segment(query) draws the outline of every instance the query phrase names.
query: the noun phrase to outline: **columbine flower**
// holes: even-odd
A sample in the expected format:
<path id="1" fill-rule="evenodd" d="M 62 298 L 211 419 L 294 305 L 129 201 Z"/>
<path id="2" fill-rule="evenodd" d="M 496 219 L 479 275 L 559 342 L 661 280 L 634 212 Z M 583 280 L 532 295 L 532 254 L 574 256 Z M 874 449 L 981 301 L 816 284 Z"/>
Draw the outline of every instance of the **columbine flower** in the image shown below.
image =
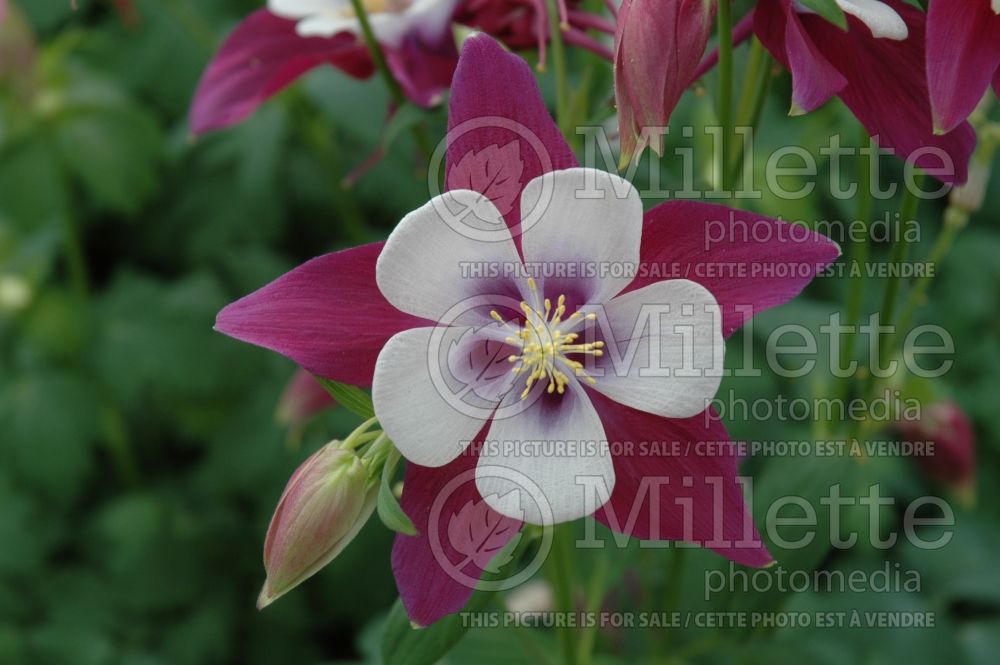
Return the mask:
<path id="1" fill-rule="evenodd" d="M 943 134 L 960 125 L 974 110 L 992 82 L 994 90 L 1000 96 L 1000 0 L 965 0 L 960 2 L 943 0 L 937 0 L 930 5 L 928 12 L 926 63 L 935 131 Z"/>
<path id="2" fill-rule="evenodd" d="M 712 32 L 712 21 L 717 5 L 714 0 L 624 0 L 619 11 L 615 44 L 615 88 L 620 128 L 622 160 L 627 162 L 645 149 L 648 140 L 641 135 L 644 128 L 665 126 L 673 110 L 698 68 Z M 654 144 L 651 148 L 659 154 L 659 146 Z"/>
<path id="3" fill-rule="evenodd" d="M 912 441 L 934 442 L 933 454 L 917 456 L 916 460 L 930 480 L 952 490 L 962 499 L 972 502 L 975 492 L 975 433 L 971 423 L 962 409 L 952 401 L 941 401 L 926 407 L 919 421 L 900 421 L 896 427 Z"/>
<path id="4" fill-rule="evenodd" d="M 934 135 L 925 68 L 925 15 L 919 10 L 898 0 L 836 0 L 847 16 L 848 28 L 846 32 L 817 15 L 804 10 L 795 0 L 760 0 L 754 11 L 754 32 L 774 57 L 791 72 L 793 85 L 791 115 L 812 111 L 835 95 L 842 100 L 881 147 L 894 149 L 900 157 L 931 169 L 951 169 L 951 174 L 936 174 L 944 182 L 959 184 L 966 180 L 969 158 L 975 144 L 975 132 L 966 123 L 945 136 Z M 928 147 L 950 158 L 951 164 L 942 164 L 941 156 L 929 153 Z"/>
<path id="5" fill-rule="evenodd" d="M 371 516 L 376 504 L 377 484 L 370 479 L 367 465 L 360 457 L 339 441 L 334 441 L 322 448 L 305 461 L 291 477 L 280 499 L 268 529 L 264 550 L 264 562 L 267 578 L 257 602 L 258 608 L 263 609 L 313 575 L 335 558 L 353 539 Z"/>
<path id="6" fill-rule="evenodd" d="M 489 34 L 515 50 L 536 48 L 538 52 L 538 65 L 540 69 L 545 69 L 547 45 L 551 38 L 550 15 L 547 0 L 464 0 L 456 10 L 455 21 Z M 587 33 L 592 29 L 611 36 L 615 31 L 614 23 L 602 17 L 579 8 L 580 0 L 558 0 L 557 4 L 563 40 L 567 43 L 590 51 L 610 61 L 614 55 L 605 44 Z"/>
<path id="7" fill-rule="evenodd" d="M 486 530 L 492 552 L 516 536 L 522 521 L 565 521 L 590 510 L 575 490 L 573 473 L 593 474 L 611 495 L 594 515 L 613 529 L 640 538 L 694 541 L 746 565 L 766 565 L 772 559 L 757 537 L 737 479 L 736 459 L 724 426 L 704 402 L 719 380 L 705 373 L 688 378 L 645 376 L 643 361 L 616 372 L 611 358 L 642 302 L 670 305 L 667 321 L 686 316 L 695 344 L 683 344 L 698 365 L 716 368 L 721 341 L 756 312 L 787 302 L 839 253 L 835 244 L 806 230 L 790 235 L 786 223 L 691 200 L 667 202 L 641 216 L 635 192 L 618 177 L 581 168 L 546 110 L 529 67 L 485 36 L 467 41 L 452 86 L 446 180 L 452 190 L 406 218 L 389 240 L 316 258 L 221 311 L 216 328 L 236 338 L 283 353 L 317 375 L 365 387 L 374 381 L 378 414 L 404 453 L 418 460 L 407 465 L 401 504 L 419 534 L 397 536 L 391 561 L 404 605 L 414 623 L 426 625 L 463 607 L 475 586 L 461 580 L 478 578 L 489 561 L 455 536 Z M 463 278 L 458 261 L 479 264 L 484 256 L 516 266 L 535 257 L 567 265 L 613 258 L 638 269 L 637 276 L 558 278 Z M 492 381 L 473 382 L 478 398 L 494 396 L 501 420 L 456 412 L 430 373 L 428 346 L 438 324 L 450 324 L 455 343 L 443 343 L 444 359 L 468 378 L 488 375 Z M 482 444 L 488 434 L 496 438 L 594 441 L 594 451 L 610 455 L 509 458 Z M 553 514 L 522 500 L 519 512 L 503 479 L 484 477 L 482 454 L 537 484 Z M 462 211 L 476 216 L 496 242 L 473 242 L 443 223 Z M 765 235 L 734 233 L 706 245 L 711 221 L 730 228 L 750 221 Z M 605 198 L 582 199 L 566 195 L 583 178 Z M 661 337 L 640 331 L 637 358 L 648 358 Z M 647 450 L 623 442 L 664 442 L 678 445 Z M 476 479 L 447 494 L 443 488 L 470 473 Z M 522 219 L 522 211 L 546 211 L 534 220 Z M 461 567 L 462 578 L 441 561 L 443 557 Z M 667 367 L 678 367 L 677 355 L 666 354 Z M 646 477 L 664 479 L 651 492 Z M 538 208 L 539 192 L 554 205 Z M 494 175 L 488 180 L 476 178 L 478 170 Z M 458 303 L 463 314 L 445 313 Z"/>
<path id="8" fill-rule="evenodd" d="M 191 112 L 191 126 L 195 134 L 223 128 L 243 120 L 263 102 L 315 67 L 328 63 L 355 78 L 368 78 L 376 70 L 360 34 L 360 25 L 349 0 L 270 0 L 268 8 L 256 11 L 238 25 L 205 70 L 196 92 Z M 450 24 L 456 0 L 365 0 L 373 30 L 383 49 L 388 65 L 409 99 L 423 107 L 439 104 L 454 72 L 457 54 Z"/>

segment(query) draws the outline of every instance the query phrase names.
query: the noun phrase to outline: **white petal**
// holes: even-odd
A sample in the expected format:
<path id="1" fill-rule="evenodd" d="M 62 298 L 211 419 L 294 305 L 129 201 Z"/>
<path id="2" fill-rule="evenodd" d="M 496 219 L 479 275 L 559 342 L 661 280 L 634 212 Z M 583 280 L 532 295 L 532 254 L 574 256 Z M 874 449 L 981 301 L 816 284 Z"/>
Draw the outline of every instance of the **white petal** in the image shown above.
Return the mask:
<path id="1" fill-rule="evenodd" d="M 709 291 L 700 285 L 686 280 L 670 280 L 652 284 L 615 298 L 605 305 L 603 314 L 598 310 L 598 323 L 603 329 L 606 346 L 599 366 L 605 371 L 603 376 L 594 373 L 597 382 L 590 387 L 618 402 L 637 409 L 665 417 L 680 418 L 693 416 L 705 410 L 716 393 L 721 382 L 725 346 L 721 326 L 721 312 L 716 300 Z"/>
<path id="2" fill-rule="evenodd" d="M 416 328 L 399 333 L 391 338 L 380 353 L 376 364 L 372 391 L 375 410 L 381 426 L 406 459 L 423 466 L 436 467 L 443 466 L 458 457 L 481 430 L 492 409 L 488 404 L 491 398 L 498 402 L 495 392 L 481 396 L 483 407 L 478 411 L 465 408 L 461 399 L 469 396 L 460 389 L 456 392 L 448 381 L 457 373 L 448 368 L 455 357 L 450 354 L 456 347 L 441 343 L 442 338 L 436 337 L 434 328 Z"/>
<path id="3" fill-rule="evenodd" d="M 857 18 L 868 26 L 874 37 L 895 40 L 905 40 L 908 36 L 908 29 L 906 23 L 893 8 L 879 0 L 836 0 L 837 4 L 844 12 Z"/>
<path id="4" fill-rule="evenodd" d="M 643 207 L 638 193 L 628 181 L 603 171 L 585 168 L 576 168 L 548 173 L 529 182 L 521 195 L 522 241 L 526 265 L 541 263 L 549 270 L 562 266 L 566 269 L 577 271 L 575 279 L 581 287 L 581 299 L 588 303 L 602 303 L 614 296 L 632 281 L 638 265 L 643 218 Z M 547 296 L 560 295 L 550 290 L 545 291 Z M 607 273 L 615 269 L 624 270 L 619 273 Z"/>
<path id="5" fill-rule="evenodd" d="M 493 266 L 502 271 L 510 267 L 515 273 L 521 268 L 519 256 L 501 215 L 489 199 L 475 192 L 464 190 L 454 190 L 437 197 L 421 208 L 407 215 L 390 235 L 378 259 L 376 271 L 377 283 L 382 293 L 392 305 L 401 311 L 438 322 L 476 324 L 488 321 L 489 307 L 479 318 L 460 317 L 455 309 L 476 296 L 508 295 L 515 298 L 513 308 L 516 312 L 520 293 L 498 294 L 503 285 L 488 269 Z M 469 217 L 474 217 L 477 224 L 485 223 L 494 225 L 494 235 L 498 240 L 490 242 L 471 238 L 461 232 Z"/>
<path id="6" fill-rule="evenodd" d="M 417 0 L 407 11 L 407 15 L 411 17 L 411 22 L 426 38 L 431 39 L 439 37 L 450 24 L 458 0 Z"/>
<path id="7" fill-rule="evenodd" d="M 992 0 L 992 9 L 996 14 L 1000 15 L 1000 0 Z"/>
<path id="8" fill-rule="evenodd" d="M 346 32 L 360 34 L 360 25 L 356 18 L 339 16 L 330 14 L 316 14 L 300 20 L 296 25 L 296 33 L 302 37 L 329 37 Z"/>
<path id="9" fill-rule="evenodd" d="M 383 45 L 395 48 L 399 46 L 408 32 L 412 30 L 415 24 L 414 17 L 408 13 L 399 13 L 384 12 L 369 14 L 370 24 L 377 41 Z"/>
<path id="10" fill-rule="evenodd" d="M 334 14 L 346 11 L 351 8 L 350 0 L 268 0 L 267 6 L 269 11 L 277 16 L 292 19 L 303 18 L 317 14 L 328 13 Z"/>
<path id="11" fill-rule="evenodd" d="M 545 525 L 570 521 L 594 512 L 610 495 L 616 481 L 612 459 L 602 424 L 586 393 L 575 384 L 564 395 L 538 401 L 528 409 L 508 418 L 493 421 L 477 465 L 476 480 L 478 490 L 491 507 L 502 514 L 534 524 Z M 515 391 L 504 400 L 519 399 Z M 511 501 L 513 491 L 519 501 Z"/>

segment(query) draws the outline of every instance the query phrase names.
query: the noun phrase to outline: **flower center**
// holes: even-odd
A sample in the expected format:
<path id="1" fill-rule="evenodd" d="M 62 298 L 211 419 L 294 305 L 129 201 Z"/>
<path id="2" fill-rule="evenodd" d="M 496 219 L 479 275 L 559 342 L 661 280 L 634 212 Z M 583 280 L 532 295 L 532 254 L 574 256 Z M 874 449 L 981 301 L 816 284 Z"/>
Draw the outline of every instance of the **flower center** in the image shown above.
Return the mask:
<path id="1" fill-rule="evenodd" d="M 565 295 L 559 295 L 554 308 L 552 301 L 548 297 L 538 306 L 537 286 L 533 278 L 528 278 L 528 285 L 534 295 L 535 307 L 522 300 L 520 306 L 525 318 L 516 336 L 507 337 L 506 343 L 520 347 L 521 353 L 509 356 L 509 362 L 518 364 L 512 369 L 515 375 L 526 376 L 526 385 L 521 395 L 522 400 L 526 399 L 535 383 L 544 380 L 548 381 L 547 394 L 563 394 L 571 373 L 594 385 L 597 381 L 585 372 L 582 362 L 568 358 L 567 354 L 580 354 L 598 357 L 603 355 L 604 342 L 576 343 L 580 333 L 572 332 L 581 322 L 596 320 L 596 314 L 584 314 L 578 311 L 563 319 L 566 312 Z M 493 319 L 504 325 L 509 324 L 494 310 L 489 313 Z"/>

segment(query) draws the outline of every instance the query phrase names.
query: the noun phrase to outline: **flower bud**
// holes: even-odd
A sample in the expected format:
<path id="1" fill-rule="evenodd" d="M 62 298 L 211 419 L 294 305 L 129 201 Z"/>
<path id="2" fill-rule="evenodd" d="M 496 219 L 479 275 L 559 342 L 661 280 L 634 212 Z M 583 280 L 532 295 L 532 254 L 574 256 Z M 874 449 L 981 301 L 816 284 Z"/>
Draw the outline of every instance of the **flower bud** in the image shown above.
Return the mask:
<path id="1" fill-rule="evenodd" d="M 971 422 L 958 405 L 950 401 L 942 401 L 925 408 L 919 420 L 911 421 L 901 421 L 898 426 L 901 432 L 911 440 L 933 442 L 933 451 L 916 459 L 929 479 L 954 491 L 963 499 L 971 500 L 974 494 L 975 472 L 975 435 Z"/>
<path id="2" fill-rule="evenodd" d="M 262 609 L 313 575 L 335 558 L 357 534 L 370 517 L 376 505 L 377 483 L 370 481 L 368 466 L 351 450 L 345 449 L 339 441 L 334 441 L 316 452 L 299 467 L 290 479 L 279 501 L 267 533 L 264 550 L 264 562 L 267 578 L 257 602 L 258 609 Z"/>
<path id="3" fill-rule="evenodd" d="M 966 213 L 971 214 L 978 212 L 983 206 L 991 175 L 992 165 L 989 160 L 979 160 L 974 157 L 969 166 L 969 174 L 966 183 L 953 189 L 950 195 L 950 202 L 952 206 L 956 207 Z"/>
<path id="4" fill-rule="evenodd" d="M 275 416 L 279 424 L 290 427 L 299 427 L 305 424 L 313 415 L 333 406 L 335 402 L 330 395 L 313 376 L 304 370 L 299 369 L 288 383 L 278 403 Z"/>
<path id="5" fill-rule="evenodd" d="M 665 127 L 671 114 L 699 67 L 712 31 L 712 22 L 717 6 L 716 0 L 624 0 L 619 11 L 614 64 L 616 102 L 618 107 L 623 165 L 637 156 L 649 145 L 658 155 L 661 148 L 646 129 Z"/>

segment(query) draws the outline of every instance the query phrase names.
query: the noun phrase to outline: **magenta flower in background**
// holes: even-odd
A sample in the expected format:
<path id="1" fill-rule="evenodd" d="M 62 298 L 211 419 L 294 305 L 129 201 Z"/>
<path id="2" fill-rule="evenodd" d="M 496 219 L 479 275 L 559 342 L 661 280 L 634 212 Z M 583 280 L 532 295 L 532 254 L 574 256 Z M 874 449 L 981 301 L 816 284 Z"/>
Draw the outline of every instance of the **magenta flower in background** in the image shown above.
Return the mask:
<path id="1" fill-rule="evenodd" d="M 717 6 L 716 0 L 624 0 L 618 13 L 614 63 L 616 101 L 619 115 L 622 161 L 629 161 L 645 149 L 649 139 L 642 136 L 643 127 L 665 127 L 672 112 L 698 69 L 713 29 L 713 19 Z M 653 144 L 651 148 L 659 154 L 660 146 Z"/>
<path id="2" fill-rule="evenodd" d="M 323 386 L 311 374 L 299 368 L 288 383 L 280 398 L 276 411 L 276 418 L 279 423 L 291 427 L 300 427 L 316 414 L 335 405 L 335 401 Z"/>
<path id="3" fill-rule="evenodd" d="M 717 377 L 644 377 L 637 364 L 620 373 L 612 369 L 612 349 L 630 339 L 637 310 L 645 304 L 674 305 L 672 323 L 685 316 L 694 331 L 694 354 L 701 362 L 717 361 L 723 340 L 755 313 L 788 301 L 840 253 L 835 244 L 809 230 L 788 234 L 789 224 L 718 206 L 688 201 L 666 202 L 644 214 L 632 186 L 613 175 L 581 168 L 545 108 L 528 65 L 486 36 L 466 42 L 452 88 L 446 173 L 449 192 L 404 219 L 388 241 L 318 257 L 222 310 L 215 326 L 226 335 L 283 353 L 316 375 L 374 389 L 377 416 L 408 461 L 401 503 L 419 533 L 397 536 L 391 561 L 403 602 L 413 622 L 425 626 L 464 607 L 475 585 L 456 578 L 478 580 L 493 554 L 518 535 L 522 522 L 553 523 L 592 512 L 612 529 L 637 537 L 698 542 L 740 563 L 759 567 L 773 560 L 757 536 L 737 478 L 737 461 L 724 426 L 704 402 L 717 386 Z M 461 276 L 458 262 L 519 266 L 534 259 L 566 265 L 612 262 L 633 265 L 639 276 L 593 278 Z M 453 411 L 430 373 L 431 336 L 444 328 L 459 335 L 455 345 L 445 344 L 447 364 L 472 385 L 497 417 Z M 601 455 L 541 459 L 498 456 L 489 439 L 594 440 Z M 510 486 L 483 471 L 484 466 L 500 467 L 529 478 L 552 511 L 535 510 Z M 611 497 L 604 506 L 586 506 L 572 486 L 576 473 L 602 478 Z M 751 222 L 771 228 L 765 242 L 736 233 L 707 244 L 707 227 L 713 221 L 728 225 Z M 482 220 L 493 242 L 471 239 L 446 224 L 454 213 Z M 655 453 L 616 445 L 631 440 L 678 444 Z M 637 357 L 644 357 L 663 340 L 651 330 L 641 335 Z M 566 194 L 587 180 L 605 197 L 588 199 Z M 488 531 L 482 548 L 466 547 L 461 534 L 480 532 Z M 654 501 L 646 496 L 645 477 L 665 478 Z M 475 479 L 444 495 L 443 488 L 463 476 Z M 445 312 L 472 296 L 471 305 L 457 316 Z M 547 195 L 558 205 L 537 207 Z M 705 449 L 695 442 L 722 442 Z M 639 519 L 627 519 L 635 506 Z"/>
<path id="4" fill-rule="evenodd" d="M 230 126 L 246 118 L 262 103 L 317 66 L 328 64 L 355 78 L 368 78 L 376 70 L 360 33 L 360 27 L 349 0 L 270 0 L 268 8 L 256 11 L 238 25 L 206 68 L 195 94 L 190 117 L 192 131 L 199 133 Z M 383 49 L 388 65 L 409 99 L 424 107 L 440 103 L 451 79 L 458 57 L 451 29 L 451 15 L 457 0 L 391 0 L 381 3 L 368 0 L 367 5 L 373 30 Z"/>
<path id="5" fill-rule="evenodd" d="M 966 180 L 969 160 L 976 141 L 975 134 L 969 124 L 961 124 L 944 136 L 934 134 L 925 63 L 925 13 L 898 0 L 837 0 L 847 16 L 848 28 L 846 32 L 817 15 L 803 10 L 794 0 L 759 0 L 754 11 L 754 32 L 775 58 L 791 71 L 793 88 L 791 114 L 795 115 L 813 110 L 836 95 L 843 101 L 882 148 L 891 148 L 903 159 L 913 159 L 917 166 L 935 169 L 943 168 L 941 156 L 926 152 L 929 148 L 950 159 L 950 173 L 937 175 L 943 182 L 959 184 Z"/>
<path id="6" fill-rule="evenodd" d="M 538 49 L 539 57 L 539 67 L 544 69 L 547 57 L 547 45 L 551 37 L 548 5 L 547 0 L 464 0 L 456 10 L 455 21 L 489 34 L 514 50 Z M 616 31 L 614 22 L 580 8 L 581 0 L 559 0 L 557 4 L 563 38 L 566 43 L 588 50 L 610 61 L 614 55 L 605 43 L 587 33 L 592 29 L 611 36 Z"/>
<path id="7" fill-rule="evenodd" d="M 935 131 L 939 133 L 946 133 L 958 126 L 971 114 L 992 82 L 994 90 L 1000 96 L 1000 0 L 935 0 L 929 6 L 927 32 L 927 72 Z"/>
<path id="8" fill-rule="evenodd" d="M 897 426 L 901 433 L 912 441 L 934 442 L 933 454 L 915 457 L 928 479 L 952 490 L 960 497 L 969 501 L 974 498 L 976 466 L 975 451 L 976 438 L 972 424 L 965 412 L 954 402 L 945 400 L 925 407 L 920 419 L 915 421 L 900 421 Z"/>

